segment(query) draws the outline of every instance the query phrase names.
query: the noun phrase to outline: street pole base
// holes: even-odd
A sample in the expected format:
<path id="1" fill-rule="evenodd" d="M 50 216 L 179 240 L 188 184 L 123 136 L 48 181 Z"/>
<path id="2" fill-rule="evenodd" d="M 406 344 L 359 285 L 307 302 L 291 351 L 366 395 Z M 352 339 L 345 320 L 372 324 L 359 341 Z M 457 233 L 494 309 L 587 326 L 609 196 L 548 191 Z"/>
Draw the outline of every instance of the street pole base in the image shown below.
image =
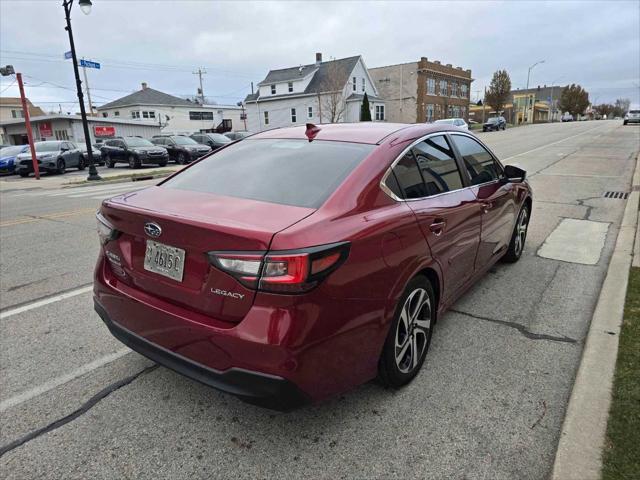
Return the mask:
<path id="1" fill-rule="evenodd" d="M 96 172 L 95 174 L 91 173 L 88 175 L 87 180 L 90 181 L 98 181 L 103 180 L 101 176 Z"/>

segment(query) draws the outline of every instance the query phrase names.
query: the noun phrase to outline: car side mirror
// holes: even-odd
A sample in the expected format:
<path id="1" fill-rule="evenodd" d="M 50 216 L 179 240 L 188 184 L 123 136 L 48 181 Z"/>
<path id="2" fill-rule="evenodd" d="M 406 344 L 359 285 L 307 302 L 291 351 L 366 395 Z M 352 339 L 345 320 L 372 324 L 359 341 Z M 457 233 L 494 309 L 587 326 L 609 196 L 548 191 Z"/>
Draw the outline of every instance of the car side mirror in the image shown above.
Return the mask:
<path id="1" fill-rule="evenodd" d="M 65 147 L 61 147 L 60 150 L 61 152 L 65 152 L 69 151 L 69 148 Z"/>
<path id="2" fill-rule="evenodd" d="M 506 165 L 504 168 L 505 179 L 509 182 L 523 182 L 526 177 L 526 171 L 516 166 L 512 165 Z"/>

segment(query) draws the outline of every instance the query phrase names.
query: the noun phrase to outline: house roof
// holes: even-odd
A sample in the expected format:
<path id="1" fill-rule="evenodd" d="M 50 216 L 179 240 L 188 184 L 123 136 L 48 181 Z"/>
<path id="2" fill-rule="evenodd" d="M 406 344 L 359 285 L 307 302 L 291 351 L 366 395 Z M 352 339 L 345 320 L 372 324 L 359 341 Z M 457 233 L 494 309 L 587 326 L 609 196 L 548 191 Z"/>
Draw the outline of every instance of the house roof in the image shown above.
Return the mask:
<path id="1" fill-rule="evenodd" d="M 347 97 L 346 101 L 360 101 L 364 98 L 364 94 L 358 94 L 354 93 Z M 373 95 L 368 95 L 368 100 L 373 101 L 383 101 L 385 100 L 381 98 Z"/>
<path id="2" fill-rule="evenodd" d="M 158 105 L 181 106 L 199 106 L 199 105 L 181 98 L 168 94 L 159 91 L 148 87 L 98 107 L 97 110 L 101 110 L 132 105 Z"/>
<path id="3" fill-rule="evenodd" d="M 88 123 L 89 122 L 104 124 L 122 124 L 155 127 L 159 127 L 159 123 L 142 122 L 138 120 L 131 120 L 125 119 L 97 117 L 87 116 Z M 33 123 L 44 121 L 59 120 L 63 120 L 82 121 L 82 116 L 76 115 L 50 114 L 52 115 L 42 115 L 31 117 L 30 121 Z M 8 121 L 0 122 L 0 126 L 19 124 L 23 124 L 25 123 L 24 119 L 13 119 Z"/>
<path id="4" fill-rule="evenodd" d="M 22 108 L 21 97 L 0 97 L 0 106 L 17 107 Z M 29 110 L 29 113 L 31 116 L 44 115 L 45 113 L 41 108 L 33 105 L 29 99 L 26 99 Z"/>
<path id="5" fill-rule="evenodd" d="M 332 85 L 337 84 L 344 86 L 347 82 L 350 74 L 361 57 L 359 56 L 354 56 L 341 59 L 332 60 L 320 63 L 319 65 L 313 64 L 306 65 L 302 67 L 302 72 L 300 72 L 300 67 L 295 67 L 277 70 L 271 70 L 263 81 L 258 84 L 259 85 L 278 83 L 306 77 L 309 71 L 315 70 L 313 77 L 305 89 L 303 93 L 298 92 L 289 94 L 265 97 L 264 100 L 275 98 L 285 98 L 303 94 L 305 95 L 316 94 L 330 91 L 334 89 Z M 244 102 L 251 102 L 256 101 L 259 97 L 259 92 L 247 96 Z"/>

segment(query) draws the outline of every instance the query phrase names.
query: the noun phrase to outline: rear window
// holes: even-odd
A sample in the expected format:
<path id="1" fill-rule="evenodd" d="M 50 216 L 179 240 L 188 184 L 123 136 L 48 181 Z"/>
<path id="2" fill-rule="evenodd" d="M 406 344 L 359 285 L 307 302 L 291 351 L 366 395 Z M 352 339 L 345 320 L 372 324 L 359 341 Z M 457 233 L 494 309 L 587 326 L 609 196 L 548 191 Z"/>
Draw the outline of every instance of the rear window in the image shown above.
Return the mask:
<path id="1" fill-rule="evenodd" d="M 341 142 L 279 139 L 248 139 L 232 145 L 203 160 L 163 183 L 163 187 L 196 191 L 274 203 L 313 208 L 318 208 L 347 176 L 376 146 L 372 145 Z"/>

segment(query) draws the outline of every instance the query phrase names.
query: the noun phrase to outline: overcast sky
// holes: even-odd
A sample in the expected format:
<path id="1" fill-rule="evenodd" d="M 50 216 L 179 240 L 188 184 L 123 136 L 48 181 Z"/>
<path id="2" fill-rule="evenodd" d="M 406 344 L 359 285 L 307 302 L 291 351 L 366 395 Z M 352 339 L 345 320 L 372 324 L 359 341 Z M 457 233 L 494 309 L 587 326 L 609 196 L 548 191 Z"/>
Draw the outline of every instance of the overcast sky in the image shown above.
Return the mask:
<path id="1" fill-rule="evenodd" d="M 368 68 L 412 61 L 424 57 L 473 70 L 472 98 L 487 85 L 495 69 L 507 68 L 514 87 L 525 88 L 528 67 L 540 59 L 546 61 L 532 69 L 530 85 L 579 83 L 589 91 L 592 102 L 599 103 L 625 97 L 640 103 L 640 1 L 522 1 L 500 2 L 485 1 L 417 2 L 254 2 L 94 0 L 92 13 L 85 17 L 75 4 L 72 17 L 78 55 L 100 62 L 103 69 L 88 71 L 94 104 L 105 103 L 137 90 L 144 80 L 153 88 L 176 95 L 195 95 L 198 82 L 192 71 L 202 65 L 208 72 L 203 79 L 205 94 L 220 103 L 234 103 L 250 92 L 250 81 L 260 82 L 269 70 L 314 62 L 315 52 L 323 52 L 324 59 L 362 55 Z M 0 0 L 0 64 L 11 64 L 26 77 L 28 98 L 40 106 L 57 111 L 60 102 L 64 111 L 77 110 L 71 103 L 76 99 L 72 66 L 62 56 L 69 49 L 61 0 Z M 0 80 L 1 96 L 18 96 L 18 90 L 6 76 Z"/>

